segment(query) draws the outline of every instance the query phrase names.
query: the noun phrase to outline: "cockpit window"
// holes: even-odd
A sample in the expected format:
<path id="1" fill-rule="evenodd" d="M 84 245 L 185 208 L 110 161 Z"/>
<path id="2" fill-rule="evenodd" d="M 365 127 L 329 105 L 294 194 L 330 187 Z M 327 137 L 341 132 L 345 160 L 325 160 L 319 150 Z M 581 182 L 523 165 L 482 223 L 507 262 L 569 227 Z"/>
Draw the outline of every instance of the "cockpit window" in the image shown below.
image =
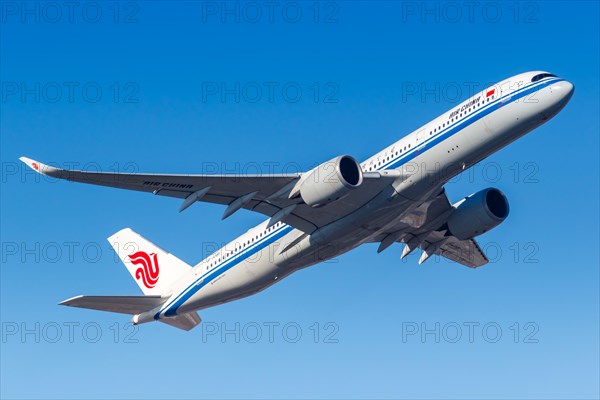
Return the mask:
<path id="1" fill-rule="evenodd" d="M 531 79 L 531 82 L 535 82 L 545 78 L 552 77 L 556 77 L 556 75 L 548 73 L 544 73 L 536 75 Z"/>

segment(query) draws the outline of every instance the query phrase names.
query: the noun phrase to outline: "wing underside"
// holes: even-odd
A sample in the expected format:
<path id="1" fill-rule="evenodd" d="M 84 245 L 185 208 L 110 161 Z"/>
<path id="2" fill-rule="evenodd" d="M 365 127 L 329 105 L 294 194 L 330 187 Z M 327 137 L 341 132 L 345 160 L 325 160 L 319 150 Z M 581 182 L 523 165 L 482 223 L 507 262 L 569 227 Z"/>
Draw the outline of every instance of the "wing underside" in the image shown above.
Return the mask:
<path id="1" fill-rule="evenodd" d="M 484 265 L 489 261 L 476 241 L 474 239 L 464 240 L 460 240 L 450 235 L 445 241 L 434 253 L 435 254 L 443 257 L 460 264 L 472 268 L 476 268 Z M 425 241 L 423 248 L 427 248 L 428 246 L 435 245 L 435 242 L 431 243 Z"/>
<path id="2" fill-rule="evenodd" d="M 304 204 L 301 199 L 288 196 L 302 174 L 238 175 L 174 174 L 133 174 L 66 170 L 53 167 L 25 157 L 20 157 L 22 161 L 37 172 L 52 177 L 77 182 L 145 192 L 160 196 L 172 197 L 184 200 L 179 210 L 183 210 L 197 201 L 219 204 L 228 206 L 224 214 L 224 218 L 241 208 L 257 212 L 270 217 L 281 214 L 293 206 L 293 211 L 285 214 L 281 221 L 306 233 L 311 233 L 318 228 L 346 216 L 369 201 L 398 177 L 390 171 L 377 171 L 363 174 L 365 178 L 362 185 L 347 196 L 331 204 L 316 208 Z"/>

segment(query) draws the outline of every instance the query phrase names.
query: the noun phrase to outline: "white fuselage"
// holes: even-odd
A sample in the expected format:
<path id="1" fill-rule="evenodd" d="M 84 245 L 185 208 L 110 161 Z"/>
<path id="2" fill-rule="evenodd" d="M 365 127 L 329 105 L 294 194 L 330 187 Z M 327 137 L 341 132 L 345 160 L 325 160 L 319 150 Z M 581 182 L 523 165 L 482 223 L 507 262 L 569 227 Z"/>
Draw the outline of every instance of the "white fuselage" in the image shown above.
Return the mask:
<path id="1" fill-rule="evenodd" d="M 543 70 L 517 75 L 484 90 L 361 163 L 364 172 L 391 169 L 399 170 L 401 176 L 391 185 L 383 190 L 366 205 L 347 216 L 321 228 L 309 235 L 281 222 L 267 229 L 267 221 L 253 228 L 198 264 L 175 284 L 172 297 L 157 309 L 151 311 L 154 320 L 209 307 L 256 293 L 295 271 L 339 255 L 373 239 L 395 223 L 414 207 L 437 191 L 450 179 L 548 120 L 558 113 L 572 96 L 573 84 L 551 75 L 532 82 L 532 77 L 541 75 Z"/>

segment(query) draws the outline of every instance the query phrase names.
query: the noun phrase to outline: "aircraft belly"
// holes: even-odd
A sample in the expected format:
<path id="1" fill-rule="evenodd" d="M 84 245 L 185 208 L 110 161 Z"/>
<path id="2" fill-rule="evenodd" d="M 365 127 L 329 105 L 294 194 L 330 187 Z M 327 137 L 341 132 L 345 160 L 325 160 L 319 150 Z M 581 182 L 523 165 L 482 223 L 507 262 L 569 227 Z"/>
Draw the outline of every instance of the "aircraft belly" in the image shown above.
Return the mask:
<path id="1" fill-rule="evenodd" d="M 205 285 L 199 290 L 185 303 L 179 308 L 178 313 L 183 313 L 189 311 L 196 310 L 235 300 L 255 293 L 273 284 L 279 274 L 277 267 L 273 263 L 269 262 L 268 252 L 269 246 L 259 252 L 254 256 L 241 262 L 234 267 L 219 275 L 209 283 Z"/>

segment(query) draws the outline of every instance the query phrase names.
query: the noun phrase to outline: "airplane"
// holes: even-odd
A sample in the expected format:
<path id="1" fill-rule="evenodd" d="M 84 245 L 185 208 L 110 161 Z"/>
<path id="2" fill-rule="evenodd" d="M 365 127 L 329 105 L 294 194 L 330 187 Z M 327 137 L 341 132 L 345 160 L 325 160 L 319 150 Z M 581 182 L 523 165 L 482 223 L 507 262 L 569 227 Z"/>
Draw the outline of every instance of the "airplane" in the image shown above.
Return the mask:
<path id="1" fill-rule="evenodd" d="M 513 76 L 487 88 L 359 164 L 351 155 L 340 155 L 304 173 L 257 175 L 213 174 L 139 174 L 92 172 L 59 169 L 25 157 L 19 159 L 39 173 L 52 177 L 78 182 L 146 192 L 181 199 L 180 213 L 198 201 L 225 205 L 223 220 L 242 208 L 263 214 L 269 218 L 235 239 L 193 267 L 128 228 L 107 238 L 144 294 L 135 296 L 78 296 L 62 301 L 60 305 L 129 314 L 134 325 L 157 321 L 188 331 L 202 322 L 197 311 L 257 293 L 299 270 L 347 252 L 365 243 L 379 243 L 378 253 L 397 243 L 403 243 L 402 259 L 417 249 L 421 250 L 419 265 L 435 254 L 471 268 L 479 267 L 489 262 L 474 238 L 498 226 L 510 213 L 506 196 L 497 188 L 484 189 L 451 204 L 443 187 L 449 180 L 557 115 L 572 97 L 575 86 L 566 80 L 544 71 L 532 71 Z"/>

